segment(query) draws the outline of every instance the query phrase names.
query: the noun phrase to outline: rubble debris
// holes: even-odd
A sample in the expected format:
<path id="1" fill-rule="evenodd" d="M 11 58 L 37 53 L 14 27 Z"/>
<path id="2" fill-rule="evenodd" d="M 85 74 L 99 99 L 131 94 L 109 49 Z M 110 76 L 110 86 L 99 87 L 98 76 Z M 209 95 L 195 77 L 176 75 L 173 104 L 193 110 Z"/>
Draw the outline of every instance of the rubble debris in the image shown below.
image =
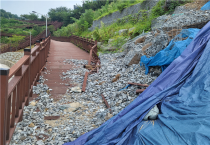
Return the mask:
<path id="1" fill-rule="evenodd" d="M 136 83 L 128 82 L 128 84 L 140 86 L 147 87 L 148 87 L 150 86 L 146 84 L 142 84 Z"/>
<path id="2" fill-rule="evenodd" d="M 72 87 L 71 90 L 71 92 L 81 93 L 82 91 L 79 86 L 75 86 L 77 87 Z"/>
<path id="3" fill-rule="evenodd" d="M 151 120 L 156 120 L 159 113 L 159 110 L 156 104 L 146 115 L 143 119 L 144 121 Z"/>
<path id="4" fill-rule="evenodd" d="M 146 89 L 139 89 L 135 91 L 137 92 L 135 93 L 141 93 Z"/>
<path id="5" fill-rule="evenodd" d="M 46 116 L 45 115 L 44 120 L 56 120 L 60 118 L 60 116 Z"/>

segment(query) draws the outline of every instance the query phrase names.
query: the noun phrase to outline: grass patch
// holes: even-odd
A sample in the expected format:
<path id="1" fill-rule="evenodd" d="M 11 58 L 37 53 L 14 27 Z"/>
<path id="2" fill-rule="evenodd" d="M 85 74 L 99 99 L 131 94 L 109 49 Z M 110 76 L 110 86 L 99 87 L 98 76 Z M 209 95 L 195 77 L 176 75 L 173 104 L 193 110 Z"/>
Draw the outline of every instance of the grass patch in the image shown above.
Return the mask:
<path id="1" fill-rule="evenodd" d="M 112 2 L 112 3 L 106 6 L 103 6 L 100 10 L 99 8 L 96 12 L 95 10 L 94 20 L 98 20 L 105 16 L 109 15 L 117 11 L 121 11 L 119 12 L 124 11 L 122 10 L 133 5 L 135 5 L 139 3 L 141 3 L 146 0 L 126 0 L 128 1 L 120 0 L 115 1 L 117 2 Z"/>

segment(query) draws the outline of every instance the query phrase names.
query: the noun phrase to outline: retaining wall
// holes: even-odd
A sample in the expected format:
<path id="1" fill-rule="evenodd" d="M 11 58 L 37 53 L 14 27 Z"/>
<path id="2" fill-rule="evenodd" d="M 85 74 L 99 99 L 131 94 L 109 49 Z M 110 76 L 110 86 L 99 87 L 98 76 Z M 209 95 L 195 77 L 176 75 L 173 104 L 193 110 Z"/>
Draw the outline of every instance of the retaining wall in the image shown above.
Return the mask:
<path id="1" fill-rule="evenodd" d="M 117 19 L 121 19 L 126 16 L 131 15 L 137 14 L 139 11 L 140 10 L 149 10 L 156 5 L 156 3 L 160 0 L 145 0 L 144 2 L 140 3 L 137 4 L 124 9 L 122 12 L 118 11 L 115 12 L 109 15 L 105 16 L 98 20 L 93 21 L 93 23 L 91 27 L 90 26 L 89 30 L 92 31 L 97 27 L 101 28 L 101 20 L 105 25 L 106 26 L 111 25 L 113 23 L 117 21 Z"/>

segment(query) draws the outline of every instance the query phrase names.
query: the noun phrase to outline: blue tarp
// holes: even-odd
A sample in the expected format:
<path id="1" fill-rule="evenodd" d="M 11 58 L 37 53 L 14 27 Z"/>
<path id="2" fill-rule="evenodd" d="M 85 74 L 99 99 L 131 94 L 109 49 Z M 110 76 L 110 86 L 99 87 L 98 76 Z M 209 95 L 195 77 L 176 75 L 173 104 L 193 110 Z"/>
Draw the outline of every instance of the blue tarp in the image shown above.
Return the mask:
<path id="1" fill-rule="evenodd" d="M 206 3 L 201 9 L 201 10 L 205 11 L 206 10 L 210 10 L 210 1 Z"/>
<path id="2" fill-rule="evenodd" d="M 210 72 L 210 43 L 208 43 L 210 36 L 210 23 L 209 23 L 201 29 L 196 37 L 177 59 L 173 61 L 161 75 L 142 93 L 130 104 L 118 114 L 111 118 L 99 127 L 81 136 L 73 142 L 66 143 L 65 145 L 112 145 L 116 144 L 117 145 L 150 144 L 159 145 L 157 144 L 166 145 L 171 144 L 175 145 L 190 144 L 200 144 L 204 145 L 210 143 L 210 77 L 207 76 Z M 157 103 L 160 108 L 162 114 L 158 115 L 158 119 L 154 124 L 144 128 L 140 128 L 140 126 L 146 123 L 141 121 L 144 117 Z"/>
<path id="3" fill-rule="evenodd" d="M 147 58 L 145 55 L 141 57 L 141 63 L 140 61 L 141 66 L 143 63 L 145 66 L 146 71 L 145 74 L 148 74 L 149 70 L 149 66 L 161 66 L 162 70 L 162 71 L 170 65 L 177 57 L 181 55 L 181 54 L 187 47 L 188 46 L 199 31 L 201 29 L 191 28 L 189 29 L 183 29 L 179 35 L 178 35 L 172 40 L 171 41 L 167 47 L 159 52 L 153 57 Z M 177 39 L 181 40 L 179 39 L 186 38 L 188 39 L 181 41 L 174 41 Z"/>

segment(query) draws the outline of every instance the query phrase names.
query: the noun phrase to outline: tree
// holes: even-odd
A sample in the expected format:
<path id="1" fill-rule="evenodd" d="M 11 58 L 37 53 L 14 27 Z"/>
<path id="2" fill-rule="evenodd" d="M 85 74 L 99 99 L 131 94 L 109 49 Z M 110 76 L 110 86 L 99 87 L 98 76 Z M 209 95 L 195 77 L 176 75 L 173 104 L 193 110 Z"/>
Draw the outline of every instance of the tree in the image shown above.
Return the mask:
<path id="1" fill-rule="evenodd" d="M 4 11 L 6 10 L 0 9 L 0 17 L 3 18 L 12 18 L 19 19 L 21 18 L 17 16 L 19 15 L 13 14 L 12 14 L 9 12 Z"/>
<path id="2" fill-rule="evenodd" d="M 37 15 L 33 13 L 29 13 L 31 14 L 25 14 L 21 15 L 22 18 L 30 20 L 38 20 L 38 15 Z"/>
<path id="3" fill-rule="evenodd" d="M 37 35 L 43 30 L 42 27 L 41 27 L 37 25 L 36 24 L 33 28 L 32 32 L 32 36 L 36 36 Z"/>

